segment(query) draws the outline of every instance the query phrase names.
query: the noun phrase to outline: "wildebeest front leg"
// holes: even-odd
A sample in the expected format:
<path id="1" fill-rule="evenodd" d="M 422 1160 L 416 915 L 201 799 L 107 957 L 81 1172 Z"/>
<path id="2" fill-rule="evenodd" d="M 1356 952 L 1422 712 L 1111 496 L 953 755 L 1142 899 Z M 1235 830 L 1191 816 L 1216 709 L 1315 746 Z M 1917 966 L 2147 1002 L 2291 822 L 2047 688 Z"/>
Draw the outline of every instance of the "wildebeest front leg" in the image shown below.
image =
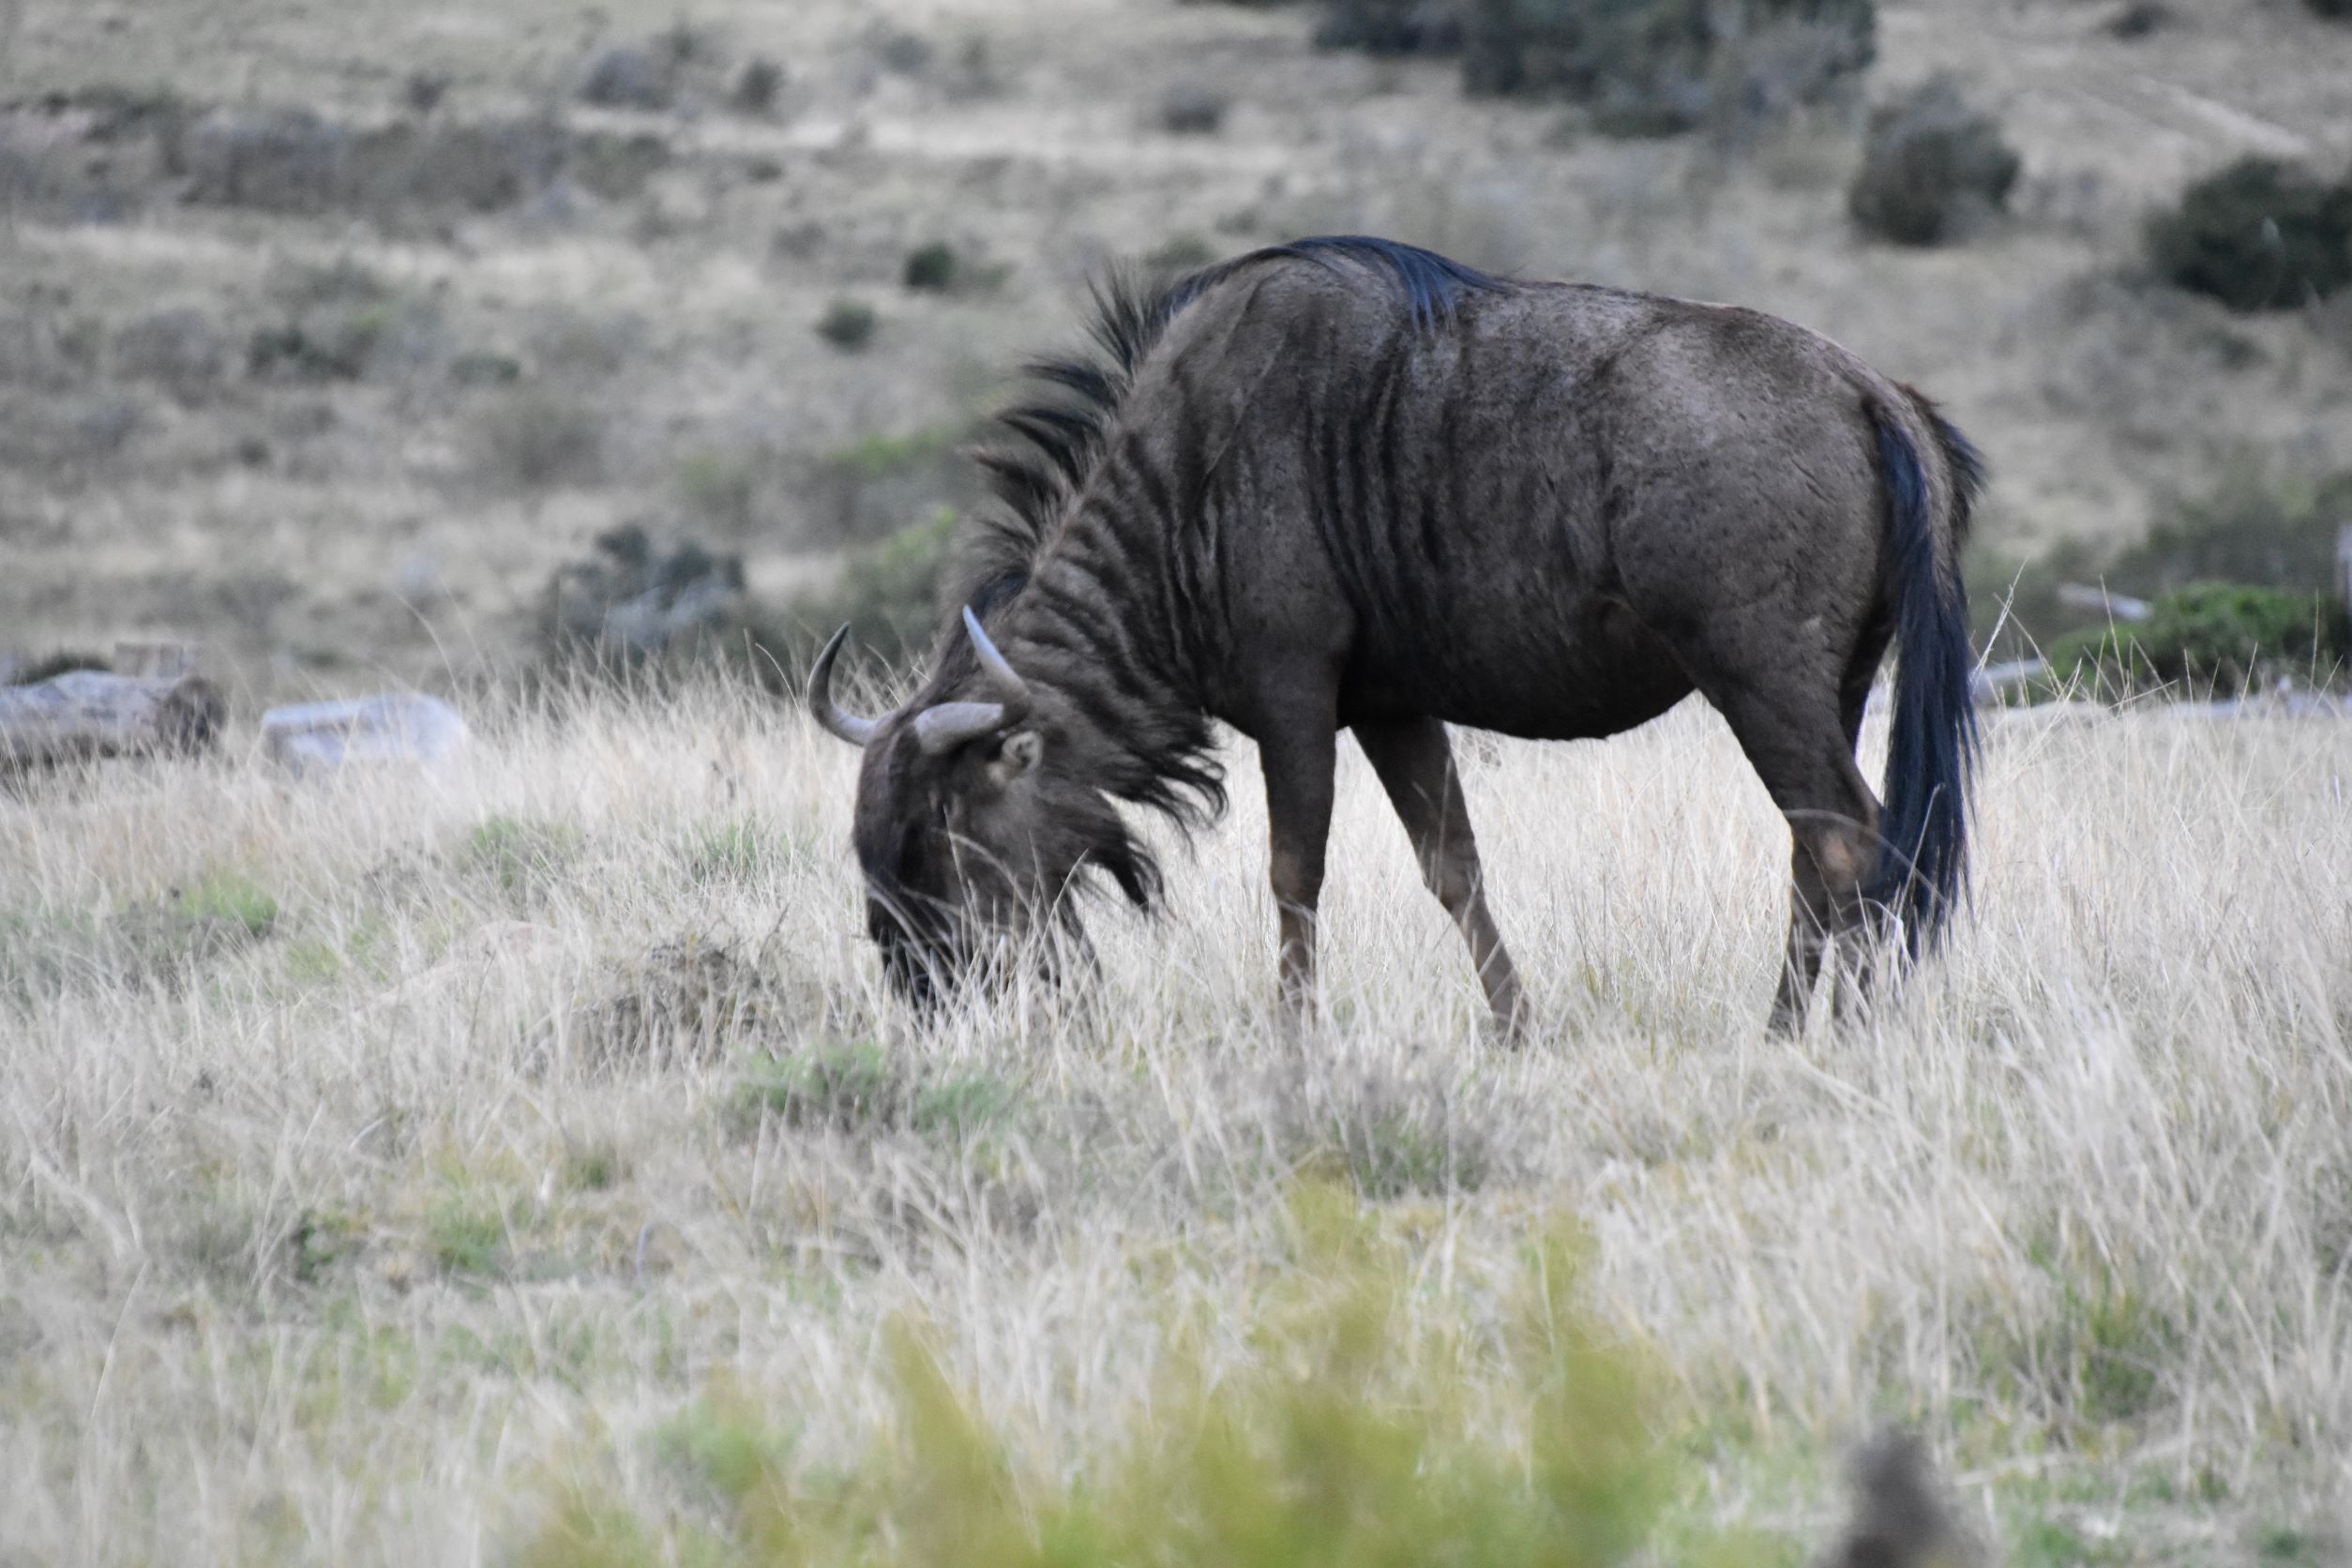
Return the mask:
<path id="1" fill-rule="evenodd" d="M 1278 910 L 1280 987 L 1285 1008 L 1295 1023 L 1310 1011 L 1315 994 L 1316 923 L 1334 798 L 1336 731 L 1329 717 L 1310 718 L 1260 734 L 1259 746 L 1269 809 L 1271 888 Z"/>
<path id="2" fill-rule="evenodd" d="M 1525 1021 L 1522 996 L 1515 971 L 1484 896 L 1483 873 L 1469 814 L 1444 724 L 1435 719 L 1416 718 L 1355 725 L 1355 733 L 1404 825 L 1427 885 L 1464 936 L 1497 1024 L 1515 1036 Z"/>

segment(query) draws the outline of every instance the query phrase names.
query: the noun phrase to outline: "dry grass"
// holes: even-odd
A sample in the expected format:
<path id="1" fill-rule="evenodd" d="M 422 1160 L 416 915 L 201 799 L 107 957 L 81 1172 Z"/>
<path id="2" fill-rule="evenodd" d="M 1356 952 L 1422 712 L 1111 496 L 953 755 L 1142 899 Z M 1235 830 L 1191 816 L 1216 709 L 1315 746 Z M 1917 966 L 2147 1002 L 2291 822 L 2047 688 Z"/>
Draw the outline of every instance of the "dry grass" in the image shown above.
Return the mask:
<path id="1" fill-rule="evenodd" d="M 506 1556 L 568 1485 L 674 1524 L 701 1515 L 656 1438 L 717 1380 L 797 1430 L 796 1467 L 848 1461 L 887 1423 L 884 1320 L 911 1313 L 933 1326 L 948 1370 L 1038 1464 L 1070 1466 L 1137 1417 L 1170 1346 L 1233 1366 L 1254 1354 L 1243 1327 L 1284 1268 L 1283 1194 L 1302 1173 L 1347 1183 L 1410 1258 L 1413 1330 L 1467 1348 L 1464 1395 L 1508 1434 L 1527 1393 L 1495 1319 L 1533 1225 L 1573 1214 L 1592 1237 L 1591 1301 L 1664 1369 L 1655 1424 L 1696 1466 L 1676 1516 L 1818 1542 L 1839 1444 L 1886 1418 L 1925 1428 L 1982 1526 L 2024 1562 L 2326 1561 L 2352 1454 L 2352 965 L 2351 739 L 2337 726 L 2132 719 L 1998 727 L 1986 771 L 1979 897 L 1952 954 L 1870 1028 L 1760 1039 L 1781 905 L 1782 831 L 1717 720 L 1696 709 L 1605 746 L 1495 748 L 1470 785 L 1543 1027 L 1515 1056 L 1480 1043 L 1471 978 L 1359 761 L 1344 766 L 1324 1026 L 1287 1044 L 1268 1025 L 1270 927 L 1251 757 L 1235 754 L 1241 807 L 1180 867 L 1166 920 L 1103 919 L 1101 992 L 1090 1001 L 1024 994 L 923 1034 L 878 996 L 844 848 L 852 756 L 746 695 L 705 689 L 665 710 L 606 702 L 495 727 L 459 774 L 292 787 L 241 767 L 55 779 L 0 807 L 0 1561 L 475 1560 Z"/>
<path id="2" fill-rule="evenodd" d="M 2141 222 L 2196 176 L 2252 152 L 2337 169 L 2352 152 L 2335 27 L 2285 1 L 2173 0 L 2175 23 L 2133 43 L 2110 38 L 2089 0 L 1884 0 L 1874 101 L 1949 69 L 2026 159 L 2010 216 L 1957 248 L 1918 256 L 1857 234 L 1842 193 L 1862 153 L 1860 113 L 1814 113 L 1742 144 L 1625 143 L 1564 127 L 1557 105 L 1463 99 L 1454 63 L 1389 63 L 1311 48 L 1317 8 L 1093 0 L 708 0 L 686 17 L 671 0 L 324 8 L 293 0 L 21 0 L 0 62 L 0 102 L 82 92 L 173 113 L 312 111 L 332 132 L 382 141 L 420 76 L 442 84 L 430 113 L 386 143 L 401 178 L 361 181 L 316 212 L 195 201 L 131 143 L 77 143 L 50 115 L 0 111 L 0 530 L 12 552 L 0 614 L 15 642 L 105 645 L 117 635 L 195 639 L 256 692 L 354 689 L 509 663 L 547 575 L 619 523 L 687 530 L 779 577 L 836 547 L 827 484 L 682 485 L 715 454 L 757 456 L 760 475 L 803 475 L 872 439 L 968 428 L 1024 355 L 1071 338 L 1089 275 L 1112 257 L 1227 253 L 1319 230 L 1386 232 L 1502 268 L 1736 301 L 1798 319 L 1936 393 L 1993 457 L 2000 482 L 1982 520 L 1989 544 L 2018 556 L 2065 538 L 2127 542 L 2179 490 L 2250 448 L 2309 478 L 2352 464 L 2352 352 L 2324 312 L 2254 321 L 2142 281 Z M 685 40 L 693 80 L 668 113 L 596 107 L 576 98 L 589 63 L 611 50 L 671 52 Z M 838 354 L 811 330 L 837 300 L 872 307 L 881 324 L 863 353 Z M 1161 115 L 1188 83 L 1229 104 L 1215 135 L 1171 134 Z M 766 58 L 786 76 L 766 113 L 727 108 L 731 72 Z M 906 289 L 909 252 L 947 242 L 972 288 Z M 960 498 L 918 475 L 873 534 Z M 9 183 L 10 158 L 94 188 L 73 200 Z M 289 282 L 339 276 L 373 282 L 356 294 L 300 298 Z M 555 186 L 513 180 L 567 147 Z"/>

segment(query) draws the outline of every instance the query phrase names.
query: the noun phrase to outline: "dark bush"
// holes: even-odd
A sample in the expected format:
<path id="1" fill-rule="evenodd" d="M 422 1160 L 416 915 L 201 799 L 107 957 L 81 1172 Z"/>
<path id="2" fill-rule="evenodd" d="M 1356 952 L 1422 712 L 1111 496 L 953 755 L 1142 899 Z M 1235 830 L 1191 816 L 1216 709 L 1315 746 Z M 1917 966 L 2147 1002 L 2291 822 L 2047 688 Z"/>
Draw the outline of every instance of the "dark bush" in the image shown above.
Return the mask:
<path id="1" fill-rule="evenodd" d="M 1359 50 L 1378 55 L 1452 53 L 1461 47 L 1463 31 L 1459 16 L 1459 0 L 1331 0 L 1316 38 L 1322 47 Z"/>
<path id="2" fill-rule="evenodd" d="M 234 111 L 223 109 L 207 113 L 182 131 L 170 151 L 174 166 L 186 177 L 185 198 L 192 203 L 246 207 L 282 213 L 316 213 L 338 204 L 346 188 L 345 162 L 354 141 L 350 132 L 309 109 Z"/>
<path id="3" fill-rule="evenodd" d="M 2352 0 L 2305 0 L 2306 7 L 2317 15 L 2333 20 L 2352 20 Z"/>
<path id="4" fill-rule="evenodd" d="M 411 113 L 421 115 L 430 114 L 441 104 L 451 83 L 451 78 L 445 73 L 415 69 L 403 78 L 401 92 L 402 104 Z"/>
<path id="5" fill-rule="evenodd" d="M 675 93 L 678 58 L 668 52 L 616 47 L 596 55 L 583 70 L 577 95 L 583 102 L 601 107 L 656 111 L 669 108 Z"/>
<path id="6" fill-rule="evenodd" d="M 2113 38 L 2129 41 L 2148 37 L 2170 23 L 2173 18 L 2170 8 L 2159 0 L 2130 0 L 2104 25 L 2104 31 Z"/>
<path id="7" fill-rule="evenodd" d="M 1463 44 L 1465 87 L 1475 93 L 1563 96 L 1595 104 L 1604 131 L 1621 134 L 1666 134 L 1697 126 L 1717 95 L 1745 86 L 1722 78 L 1726 60 L 1751 38 L 1773 29 L 1818 29 L 1821 79 L 1803 89 L 1809 99 L 1835 80 L 1863 69 L 1876 54 L 1874 0 L 1745 0 L 1726 7 L 1708 0 L 1466 0 Z"/>
<path id="8" fill-rule="evenodd" d="M 837 348 L 849 353 L 860 352 L 871 342 L 878 326 L 877 313 L 869 305 L 848 299 L 836 299 L 829 306 L 815 326 L 819 336 Z"/>
<path id="9" fill-rule="evenodd" d="M 1172 87 L 1162 99 L 1159 114 L 1161 128 L 1173 134 L 1207 135 L 1214 134 L 1221 128 L 1229 103 L 1225 96 L 1214 88 L 1198 83 L 1186 83 Z"/>
<path id="10" fill-rule="evenodd" d="M 876 57 L 885 69 L 903 75 L 919 75 L 929 68 L 935 52 L 930 41 L 918 33 L 901 29 L 884 28 L 874 36 L 872 42 Z"/>
<path id="11" fill-rule="evenodd" d="M 359 380 L 365 375 L 388 316 L 384 311 L 371 308 L 312 323 L 291 322 L 254 329 L 248 342 L 248 371 L 258 380 L 314 384 Z"/>
<path id="12" fill-rule="evenodd" d="M 560 568 L 550 580 L 539 608 L 538 640 L 542 652 L 623 667 L 690 644 L 715 631 L 723 634 L 745 624 L 743 566 L 739 557 L 718 553 L 689 538 L 660 549 L 643 528 L 631 523 L 598 535 L 596 557 Z"/>
<path id="13" fill-rule="evenodd" d="M 763 57 L 754 57 L 744 64 L 737 73 L 729 93 L 729 104 L 739 113 L 761 115 L 773 112 L 786 80 L 784 68 L 776 61 Z"/>
<path id="14" fill-rule="evenodd" d="M 2017 154 L 2002 139 L 1996 120 L 1967 106 L 1952 80 L 1937 76 L 1901 102 L 1874 111 L 1862 165 L 1848 190 L 1848 211 L 1868 234 L 1901 244 L 1930 247 L 1957 237 L 1974 219 L 2001 208 L 2022 167 Z"/>
<path id="15" fill-rule="evenodd" d="M 2247 158 L 2189 187 L 2179 208 L 2151 219 L 2147 231 L 2148 250 L 2158 271 L 2179 286 L 2217 298 L 2235 311 L 2298 308 L 2352 283 L 2352 181 L 2326 182 L 2306 171 L 2269 158 Z"/>
<path id="16" fill-rule="evenodd" d="M 903 272 L 904 285 L 911 289 L 933 292 L 947 292 L 957 284 L 959 273 L 959 261 L 957 251 L 945 242 L 935 242 L 919 247 L 906 257 Z"/>
<path id="17" fill-rule="evenodd" d="M 2086 683 L 2119 696 L 2172 685 L 2225 695 L 2266 684 L 2272 677 L 2333 679 L 2352 651 L 2352 630 L 2333 596 L 2228 583 L 2202 583 L 2159 596 L 2144 622 L 2093 628 L 2061 639 L 2049 649 L 2051 678 L 2058 684 Z"/>
<path id="18" fill-rule="evenodd" d="M 41 684 L 61 675 L 82 671 L 109 671 L 113 666 L 105 656 L 89 653 L 60 650 L 37 656 L 21 664 L 11 664 L 0 676 L 0 685 L 23 686 Z"/>
<path id="19" fill-rule="evenodd" d="M 449 376 L 457 385 L 474 387 L 510 385 L 519 382 L 522 375 L 522 366 L 511 355 L 490 350 L 471 350 L 456 354 L 449 366 Z"/>

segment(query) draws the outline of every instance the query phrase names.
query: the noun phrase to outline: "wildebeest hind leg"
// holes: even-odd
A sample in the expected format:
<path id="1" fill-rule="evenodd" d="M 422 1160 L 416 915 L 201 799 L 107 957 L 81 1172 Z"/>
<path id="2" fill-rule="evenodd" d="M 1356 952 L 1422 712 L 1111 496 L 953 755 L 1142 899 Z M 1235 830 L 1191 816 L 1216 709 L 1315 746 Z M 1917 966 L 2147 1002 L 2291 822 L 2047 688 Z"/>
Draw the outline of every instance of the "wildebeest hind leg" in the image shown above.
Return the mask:
<path id="1" fill-rule="evenodd" d="M 1525 1020 L 1522 995 L 1514 965 L 1485 899 L 1483 873 L 1466 803 L 1444 725 L 1434 718 L 1412 718 L 1355 725 L 1355 733 L 1404 825 L 1427 885 L 1464 935 L 1495 1020 L 1507 1036 L 1515 1038 Z"/>
<path id="2" fill-rule="evenodd" d="M 1857 766 L 1836 693 L 1801 689 L 1766 693 L 1745 687 L 1711 696 L 1789 826 L 1792 837 L 1792 905 L 1785 963 L 1769 1024 L 1774 1033 L 1800 1032 L 1827 952 L 1835 944 L 1853 952 L 1858 985 L 1868 978 L 1869 947 L 1864 890 L 1877 860 L 1878 804 Z"/>

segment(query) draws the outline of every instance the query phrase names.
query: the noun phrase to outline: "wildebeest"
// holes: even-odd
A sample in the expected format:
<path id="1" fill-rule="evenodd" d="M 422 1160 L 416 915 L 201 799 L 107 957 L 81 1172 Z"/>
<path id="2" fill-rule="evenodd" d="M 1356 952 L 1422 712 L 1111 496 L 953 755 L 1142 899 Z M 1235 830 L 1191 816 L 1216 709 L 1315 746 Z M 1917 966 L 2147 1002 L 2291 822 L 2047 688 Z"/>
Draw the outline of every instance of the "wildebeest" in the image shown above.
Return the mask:
<path id="1" fill-rule="evenodd" d="M 1611 736 L 1699 691 L 1720 711 L 1792 830 L 1794 900 L 1773 1026 L 1800 1026 L 1831 938 L 1900 931 L 1914 956 L 1939 934 L 1963 882 L 1973 734 L 1966 605 L 1956 562 L 1980 479 L 1976 454 L 1927 400 L 1818 335 L 1756 311 L 1596 287 L 1506 279 L 1387 240 L 1335 236 L 1261 249 L 1155 289 L 1116 282 L 1098 292 L 1097 354 L 1032 366 L 1055 393 L 1001 416 L 1020 444 L 979 455 L 1006 507 L 969 539 L 959 622 L 943 628 L 930 677 L 913 700 L 879 720 L 846 714 L 830 694 L 838 633 L 813 665 L 807 701 L 825 729 L 866 748 L 852 829 L 874 937 L 895 983 L 921 998 L 988 963 L 1007 936 L 1077 923 L 1070 893 L 1097 874 L 1148 908 L 1159 875 L 1114 801 L 1199 822 L 1224 805 L 1213 719 L 1257 741 L 1267 792 L 1282 992 L 1294 1006 L 1310 997 L 1338 732 L 1352 729 L 1409 833 L 1428 884 L 1465 936 L 1495 1016 L 1517 1022 L 1521 988 L 1488 906 L 1446 723 L 1547 740 Z M 1867 693 L 1891 642 L 1898 656 L 1884 814 L 1854 759 Z"/>

